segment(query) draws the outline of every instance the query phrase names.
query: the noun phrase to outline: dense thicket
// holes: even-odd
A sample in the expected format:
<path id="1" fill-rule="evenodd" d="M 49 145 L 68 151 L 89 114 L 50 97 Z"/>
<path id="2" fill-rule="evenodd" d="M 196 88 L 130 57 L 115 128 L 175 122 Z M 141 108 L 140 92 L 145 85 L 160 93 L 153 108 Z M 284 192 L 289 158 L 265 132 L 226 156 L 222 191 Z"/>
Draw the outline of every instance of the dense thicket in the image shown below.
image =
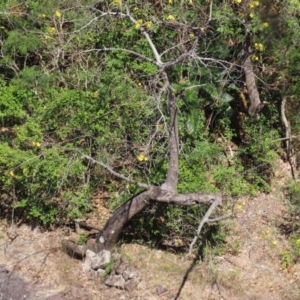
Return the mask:
<path id="1" fill-rule="evenodd" d="M 292 125 L 292 135 L 299 133 L 299 45 L 300 35 L 299 26 L 300 6 L 298 1 L 248 1 L 244 0 L 218 1 L 191 0 L 187 1 L 91 1 L 7 1 L 0 3 L 0 178 L 1 214 L 8 217 L 14 212 L 14 219 L 41 223 L 45 225 L 56 224 L 82 215 L 91 209 L 91 193 L 101 190 L 111 194 L 110 206 L 115 208 L 140 189 L 133 183 L 122 181 L 87 156 L 108 166 L 120 174 L 138 181 L 160 184 L 165 176 L 168 165 L 168 108 L 165 94 L 159 94 L 164 81 L 159 75 L 153 52 L 143 33 L 147 31 L 164 62 L 180 59 L 170 67 L 169 75 L 176 98 L 179 119 L 180 155 L 179 192 L 217 191 L 233 196 L 252 194 L 260 190 L 268 191 L 273 165 L 278 155 L 283 155 L 285 147 L 280 138 L 285 137 L 286 131 L 281 122 L 281 101 L 287 95 L 286 113 Z M 193 226 L 201 216 L 201 208 L 181 208 L 168 206 L 151 209 L 142 216 L 146 222 L 136 222 L 136 227 L 148 226 L 153 234 L 172 229 L 173 233 L 193 231 Z M 246 56 L 250 53 L 261 101 L 267 102 L 257 119 L 247 115 L 250 104 L 243 66 Z M 193 49 L 195 57 L 183 57 Z M 299 148 L 294 139 L 293 146 Z"/>

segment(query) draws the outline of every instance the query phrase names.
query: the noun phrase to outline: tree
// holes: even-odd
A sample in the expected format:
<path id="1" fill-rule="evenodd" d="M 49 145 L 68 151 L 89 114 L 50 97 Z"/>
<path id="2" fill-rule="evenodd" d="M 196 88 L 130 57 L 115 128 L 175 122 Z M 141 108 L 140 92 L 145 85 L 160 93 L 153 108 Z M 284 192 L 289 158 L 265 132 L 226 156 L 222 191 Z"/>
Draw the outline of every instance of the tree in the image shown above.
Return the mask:
<path id="1" fill-rule="evenodd" d="M 273 56 L 287 44 L 270 47 L 265 38 L 278 42 L 278 35 L 287 37 L 291 31 L 289 23 L 298 19 L 290 10 L 295 4 L 284 3 L 278 7 L 271 1 L 235 1 L 228 3 L 197 1 L 140 2 L 102 1 L 96 2 L 87 0 L 54 2 L 49 5 L 48 1 L 24 1 L 20 4 L 12 2 L 1 5 L 0 25 L 1 43 L 1 69 L 4 77 L 1 83 L 2 101 L 0 163 L 3 172 L 1 192 L 8 198 L 5 209 L 10 207 L 24 217 L 47 225 L 78 216 L 90 208 L 89 195 L 94 187 L 117 177 L 127 183 L 119 186 L 128 190 L 132 198 L 119 208 L 108 222 L 97 242 L 97 251 L 113 247 L 123 226 L 137 213 L 151 203 L 170 203 L 189 206 L 195 204 L 212 205 L 200 224 L 197 234 L 216 206 L 221 204 L 222 192 L 234 195 L 268 189 L 267 182 L 278 146 L 274 141 L 280 136 L 279 106 L 282 96 L 278 91 L 283 84 L 279 79 L 285 63 L 276 61 Z M 280 20 L 281 31 L 273 35 L 274 20 Z M 177 192 L 181 176 L 190 180 Z M 237 155 L 233 155 L 232 142 L 238 145 Z M 275 86 L 270 83 L 278 81 L 282 83 Z M 283 14 L 286 8 L 289 12 L 288 17 Z M 199 193 L 208 189 L 213 193 Z M 299 40 L 295 32 L 292 39 Z M 66 244 L 74 250 L 74 245 Z"/>
<path id="2" fill-rule="evenodd" d="M 110 50 L 130 52 L 142 59 L 151 62 L 157 66 L 158 70 L 157 76 L 162 80 L 162 87 L 157 87 L 158 91 L 156 98 L 158 105 L 162 100 L 162 95 L 166 95 L 168 106 L 169 116 L 162 116 L 169 119 L 168 131 L 169 151 L 169 158 L 168 169 L 165 181 L 159 186 L 148 185 L 137 183 L 140 187 L 146 188 L 146 190 L 134 196 L 119 208 L 107 222 L 96 242 L 96 247 L 92 247 L 98 252 L 104 249 L 109 251 L 115 246 L 121 231 L 127 222 L 135 215 L 142 210 L 152 202 L 167 203 L 173 203 L 178 205 L 211 204 L 210 212 L 206 217 L 205 221 L 207 221 L 214 208 L 221 204 L 222 198 L 221 194 L 201 193 L 177 194 L 176 191 L 178 182 L 179 162 L 179 151 L 178 112 L 175 93 L 170 80 L 171 74 L 170 70 L 179 63 L 185 60 L 193 59 L 202 60 L 194 54 L 196 44 L 195 42 L 191 49 L 175 58 L 173 61 L 163 62 L 161 53 L 159 53 L 146 28 L 148 23 L 145 25 L 135 19 L 131 14 L 128 6 L 125 4 L 125 12 L 103 12 L 97 9 L 97 11 L 100 15 L 123 18 L 129 19 L 140 31 L 147 41 L 155 60 L 142 54 L 126 49 L 98 49 L 98 51 L 105 51 Z M 87 247 L 76 246 L 66 240 L 65 246 L 72 250 L 77 254 L 85 251 Z M 106 169 L 111 170 L 113 174 L 131 182 L 133 181 L 114 172 L 106 165 L 102 164 Z M 86 159 L 93 160 L 91 156 L 83 155 Z"/>

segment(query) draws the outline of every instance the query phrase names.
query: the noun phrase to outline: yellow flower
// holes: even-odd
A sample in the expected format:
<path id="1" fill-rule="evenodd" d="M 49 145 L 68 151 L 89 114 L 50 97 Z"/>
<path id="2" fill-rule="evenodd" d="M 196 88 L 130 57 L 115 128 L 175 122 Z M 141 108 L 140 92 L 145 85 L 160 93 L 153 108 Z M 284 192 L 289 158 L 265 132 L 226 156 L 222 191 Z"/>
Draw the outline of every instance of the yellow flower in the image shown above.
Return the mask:
<path id="1" fill-rule="evenodd" d="M 56 30 L 55 27 L 49 27 L 48 26 L 47 31 L 52 34 L 55 33 Z"/>
<path id="2" fill-rule="evenodd" d="M 58 11 L 56 11 L 54 15 L 54 16 L 58 18 L 61 17 L 61 13 Z"/>
<path id="3" fill-rule="evenodd" d="M 48 35 L 46 35 L 43 37 L 47 40 L 50 40 L 52 38 Z"/>
<path id="4" fill-rule="evenodd" d="M 147 21 L 145 24 L 148 29 L 150 29 L 152 26 L 152 21 Z"/>
<path id="5" fill-rule="evenodd" d="M 122 0 L 113 0 L 112 5 L 116 5 L 121 6 L 122 4 Z"/>
<path id="6" fill-rule="evenodd" d="M 296 241 L 296 245 L 299 245 L 300 247 L 300 239 L 297 239 Z"/>
<path id="7" fill-rule="evenodd" d="M 251 12 L 249 15 L 250 18 L 254 18 L 255 15 L 254 12 Z"/>
<path id="8" fill-rule="evenodd" d="M 9 174 L 10 177 L 15 177 L 15 175 L 13 171 L 10 171 Z"/>
<path id="9" fill-rule="evenodd" d="M 190 33 L 189 35 L 189 39 L 190 37 L 191 39 L 195 37 L 196 36 L 192 33 Z"/>
<path id="10" fill-rule="evenodd" d="M 242 0 L 233 0 L 233 3 L 237 4 L 241 4 Z"/>
<path id="11" fill-rule="evenodd" d="M 143 20 L 141 19 L 139 20 L 137 20 L 135 24 L 135 28 L 138 29 L 140 28 L 143 23 Z"/>
<path id="12" fill-rule="evenodd" d="M 278 241 L 274 239 L 273 241 L 272 239 L 272 244 L 275 245 L 277 245 Z"/>
<path id="13" fill-rule="evenodd" d="M 256 55 L 252 55 L 251 60 L 254 61 L 254 62 L 259 60 L 259 57 Z"/>
<path id="14" fill-rule="evenodd" d="M 173 0 L 168 0 L 168 3 L 171 4 L 173 3 Z"/>
<path id="15" fill-rule="evenodd" d="M 175 21 L 175 17 L 173 15 L 169 15 L 167 18 L 167 20 L 174 21 Z"/>
<path id="16" fill-rule="evenodd" d="M 257 51 L 263 51 L 264 49 L 264 48 L 263 44 L 260 43 L 256 43 L 255 42 L 254 47 Z"/>
<path id="17" fill-rule="evenodd" d="M 250 9 L 252 9 L 260 5 L 259 1 L 254 1 L 250 2 L 250 3 L 249 5 Z"/>
<path id="18" fill-rule="evenodd" d="M 262 27 L 265 28 L 269 27 L 269 23 L 267 22 L 266 22 L 262 24 Z"/>
<path id="19" fill-rule="evenodd" d="M 42 18 L 46 18 L 46 14 L 39 14 L 39 17 Z"/>
<path id="20" fill-rule="evenodd" d="M 135 12 L 139 11 L 139 8 L 138 7 L 134 7 L 133 11 Z"/>
<path id="21" fill-rule="evenodd" d="M 147 161 L 148 159 L 145 155 L 141 154 L 137 157 L 138 161 L 142 162 L 143 161 Z"/>
<path id="22" fill-rule="evenodd" d="M 38 142 L 32 142 L 32 146 L 38 148 L 42 145 Z"/>

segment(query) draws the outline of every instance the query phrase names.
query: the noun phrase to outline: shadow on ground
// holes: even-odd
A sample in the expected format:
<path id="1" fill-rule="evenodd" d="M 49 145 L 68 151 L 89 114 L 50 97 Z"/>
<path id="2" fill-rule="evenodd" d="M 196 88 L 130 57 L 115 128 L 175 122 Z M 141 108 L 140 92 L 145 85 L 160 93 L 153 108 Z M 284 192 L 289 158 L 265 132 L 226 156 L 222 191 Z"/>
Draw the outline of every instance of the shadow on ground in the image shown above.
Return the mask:
<path id="1" fill-rule="evenodd" d="M 4 265 L 0 265 L 0 300 L 19 300 L 23 299 L 30 300 L 68 300 L 73 298 L 71 298 L 65 295 L 60 294 L 56 294 L 48 297 L 44 294 L 48 291 L 37 291 L 31 288 L 32 287 L 21 278 L 8 270 Z"/>

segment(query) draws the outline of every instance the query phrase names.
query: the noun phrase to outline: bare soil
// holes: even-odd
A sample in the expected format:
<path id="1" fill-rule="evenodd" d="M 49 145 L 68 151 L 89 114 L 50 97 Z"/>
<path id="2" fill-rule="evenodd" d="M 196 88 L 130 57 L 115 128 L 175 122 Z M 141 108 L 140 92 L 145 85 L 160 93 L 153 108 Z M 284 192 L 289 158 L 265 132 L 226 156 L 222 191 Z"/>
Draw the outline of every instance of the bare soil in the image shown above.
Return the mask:
<path id="1" fill-rule="evenodd" d="M 238 300 L 269 300 L 285 299 L 292 300 L 300 299 L 300 264 L 293 264 L 287 268 L 283 268 L 282 259 L 282 253 L 290 250 L 286 235 L 279 228 L 285 222 L 284 218 L 287 214 L 287 204 L 282 191 L 289 176 L 288 165 L 282 162 L 278 162 L 278 170 L 272 184 L 272 192 L 268 194 L 261 193 L 255 197 L 245 197 L 238 199 L 235 207 L 236 219 L 224 221 L 224 225 L 229 232 L 225 254 L 218 256 L 213 256 L 207 253 L 205 261 L 201 262 L 190 260 L 183 260 L 182 256 L 136 244 L 123 244 L 116 250 L 140 275 L 141 281 L 137 288 L 130 292 L 105 286 L 102 278 L 94 278 L 89 274 L 82 273 L 82 262 L 66 255 L 61 248 L 61 242 L 66 236 L 66 230 L 63 228 L 52 231 L 43 232 L 38 228 L 32 229 L 26 225 L 15 228 L 8 228 L 4 219 L 0 228 L 0 300 L 17 300 L 21 299 L 38 300 L 57 300 L 80 299 L 123 300 L 130 299 L 143 300 L 166 299 L 195 300 L 219 300 L 223 299 Z M 110 213 L 103 205 L 103 198 L 95 199 L 97 209 L 91 220 L 102 224 L 108 217 Z M 159 296 L 156 289 L 159 284 L 165 285 L 168 291 Z"/>

